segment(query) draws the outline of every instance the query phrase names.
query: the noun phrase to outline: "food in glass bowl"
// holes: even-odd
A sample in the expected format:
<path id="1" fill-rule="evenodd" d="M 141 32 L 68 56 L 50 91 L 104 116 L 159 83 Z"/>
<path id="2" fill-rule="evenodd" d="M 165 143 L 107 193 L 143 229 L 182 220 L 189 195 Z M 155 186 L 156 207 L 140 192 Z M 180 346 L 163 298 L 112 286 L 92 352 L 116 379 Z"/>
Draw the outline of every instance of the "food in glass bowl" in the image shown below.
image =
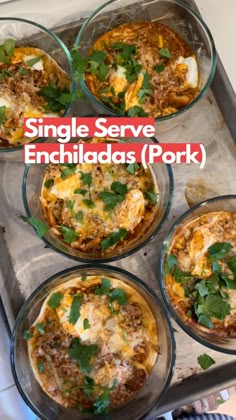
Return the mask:
<path id="1" fill-rule="evenodd" d="M 29 117 L 54 117 L 61 116 L 64 112 L 70 100 L 68 99 L 71 85 L 71 81 L 68 75 L 57 63 L 57 62 L 44 51 L 38 48 L 18 45 L 15 40 L 8 38 L 0 47 L 0 148 L 13 148 L 28 142 L 29 138 L 24 138 L 24 118 Z"/>
<path id="2" fill-rule="evenodd" d="M 206 333 L 211 336 L 236 339 L 236 215 L 236 211 L 211 211 L 194 218 L 182 225 L 174 235 L 169 245 L 165 261 L 165 272 L 164 287 L 173 308 L 186 326 L 193 326 L 197 331 Z"/>
<path id="3" fill-rule="evenodd" d="M 58 165 L 50 164 L 45 172 L 40 198 L 42 208 L 45 220 L 50 227 L 51 231 L 74 249 L 86 252 L 92 252 L 98 255 L 105 254 L 107 249 L 120 250 L 125 248 L 131 243 L 140 239 L 144 233 L 152 223 L 157 213 L 159 191 L 150 167 L 146 169 L 140 164 L 93 164 L 84 163 L 80 164 L 62 164 Z M 92 139 L 92 142 L 97 142 L 97 139 Z M 107 138 L 102 141 L 109 141 Z"/>
<path id="4" fill-rule="evenodd" d="M 172 328 L 165 309 L 153 291 L 141 280 L 129 272 L 100 264 L 96 266 L 84 264 L 63 271 L 52 276 L 39 286 L 28 298 L 19 312 L 12 335 L 11 350 L 11 361 L 13 374 L 18 388 L 25 401 L 39 418 L 48 419 L 55 417 L 62 420 L 91 419 L 95 413 L 97 418 L 102 419 L 107 412 L 111 411 L 112 419 L 117 420 L 121 418 L 140 419 L 159 403 L 170 383 L 173 372 L 175 357 L 175 342 Z"/>
<path id="5" fill-rule="evenodd" d="M 159 130 L 172 129 L 176 123 L 183 121 L 183 113 L 191 108 L 206 92 L 213 78 L 216 66 L 216 53 L 213 39 L 209 30 L 199 15 L 184 2 L 180 0 L 112 0 L 97 8 L 84 23 L 77 37 L 73 54 L 75 79 L 80 81 L 81 86 L 97 112 L 108 112 L 113 115 L 146 116 L 154 117 Z"/>
<path id="6" fill-rule="evenodd" d="M 58 403 L 66 407 L 76 407 L 82 411 L 89 410 L 95 414 L 105 413 L 124 404 L 135 397 L 137 393 L 145 384 L 156 361 L 158 350 L 158 335 L 156 321 L 149 306 L 141 294 L 129 285 L 113 277 L 93 276 L 77 277 L 60 285 L 52 290 L 43 304 L 38 317 L 26 333 L 31 366 L 35 376 L 46 393 Z"/>
<path id="7" fill-rule="evenodd" d="M 85 82 L 88 88 L 95 97 L 114 110 L 125 112 L 131 116 L 137 115 L 142 116 L 148 115 L 156 118 L 174 113 L 186 106 L 198 95 L 198 85 L 199 73 L 196 55 L 190 46 L 171 28 L 159 22 L 133 22 L 131 23 L 123 24 L 107 32 L 94 42 L 88 57 L 88 63 L 85 75 Z"/>

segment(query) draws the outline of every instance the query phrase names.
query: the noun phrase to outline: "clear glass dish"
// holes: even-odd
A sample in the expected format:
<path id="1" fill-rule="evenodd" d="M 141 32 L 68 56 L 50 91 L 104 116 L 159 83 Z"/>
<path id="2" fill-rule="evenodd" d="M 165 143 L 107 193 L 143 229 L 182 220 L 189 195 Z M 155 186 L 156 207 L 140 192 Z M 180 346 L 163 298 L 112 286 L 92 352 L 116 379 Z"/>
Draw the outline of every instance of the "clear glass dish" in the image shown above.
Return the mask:
<path id="1" fill-rule="evenodd" d="M 159 205 L 156 216 L 154 221 L 147 230 L 141 239 L 133 242 L 122 251 L 115 251 L 107 252 L 106 255 L 99 258 L 97 254 L 88 253 L 73 249 L 54 234 L 52 232 L 48 231 L 42 239 L 52 249 L 70 258 L 83 262 L 103 262 L 114 261 L 127 256 L 137 251 L 150 241 L 157 233 L 161 228 L 170 211 L 174 186 L 172 170 L 170 166 L 162 163 L 156 163 L 150 165 L 153 175 L 158 186 L 160 193 L 158 201 Z M 22 189 L 23 199 L 26 214 L 28 217 L 32 216 L 39 220 L 44 221 L 39 198 L 46 165 L 45 164 L 27 165 L 24 172 Z M 135 142 L 148 143 L 157 142 L 155 138 L 144 139 L 140 138 L 135 140 Z"/>
<path id="2" fill-rule="evenodd" d="M 69 50 L 61 40 L 55 34 L 39 24 L 26 19 L 6 17 L 0 17 L 0 44 L 2 44 L 6 38 L 11 38 L 17 41 L 17 45 L 37 48 L 41 49 L 51 56 L 70 77 L 72 82 L 71 87 L 71 91 L 74 92 L 75 88 L 75 84 L 72 79 L 72 62 Z M 22 153 L 23 145 L 12 148 L 0 148 L 0 159 L 5 160 L 22 160 Z M 64 112 L 63 116 L 67 115 L 71 106 L 69 103 Z M 42 142 L 47 139 L 39 138 L 31 142 Z"/>
<path id="3" fill-rule="evenodd" d="M 35 378 L 29 361 L 26 341 L 23 336 L 28 327 L 34 322 L 38 315 L 43 302 L 53 288 L 66 281 L 76 276 L 91 275 L 97 275 L 112 276 L 128 284 L 139 292 L 146 300 L 153 312 L 159 331 L 159 340 L 160 352 L 147 382 L 135 398 L 124 406 L 117 409 L 105 416 L 109 420 L 119 420 L 123 418 L 135 420 L 142 418 L 156 406 L 157 406 L 168 388 L 172 377 L 175 361 L 175 341 L 172 327 L 165 310 L 161 303 L 152 290 L 141 280 L 128 272 L 118 268 L 101 265 L 97 267 L 93 265 L 82 265 L 65 270 L 52 276 L 36 289 L 26 301 L 20 311 L 17 318 L 12 336 L 11 347 L 11 363 L 13 375 L 18 389 L 25 402 L 41 420 L 56 419 L 60 420 L 67 419 L 88 419 L 92 418 L 105 419 L 103 415 L 81 414 L 78 409 L 65 408 L 54 401 L 43 391 Z"/>
<path id="4" fill-rule="evenodd" d="M 181 216 L 172 227 L 168 235 L 163 243 L 160 260 L 160 269 L 161 291 L 167 307 L 172 316 L 182 329 L 195 340 L 208 347 L 214 350 L 229 354 L 236 354 L 236 339 L 220 337 L 211 330 L 205 331 L 196 328 L 193 323 L 185 324 L 174 308 L 165 287 L 165 277 L 164 270 L 166 258 L 171 241 L 178 231 L 187 223 L 199 216 L 209 212 L 218 211 L 229 211 L 236 212 L 236 195 L 227 195 L 213 198 L 202 202 L 193 207 Z"/>
<path id="5" fill-rule="evenodd" d="M 80 47 L 79 51 L 82 56 L 87 56 L 92 45 L 98 38 L 108 31 L 122 24 L 130 22 L 147 21 L 159 21 L 173 29 L 176 32 L 190 45 L 195 53 L 197 58 L 200 76 L 198 87 L 199 93 L 193 101 L 177 112 L 156 119 L 157 125 L 157 130 L 163 130 L 171 128 L 186 117 L 180 118 L 185 112 L 191 108 L 203 97 L 211 83 L 215 72 L 216 64 L 216 52 L 213 38 L 208 28 L 202 18 L 185 3 L 180 0 L 111 0 L 96 9 L 84 23 L 80 31 L 76 40 L 76 46 Z M 112 115 L 119 115 L 94 97 L 82 79 L 81 84 L 82 88 L 97 112 L 108 112 Z"/>

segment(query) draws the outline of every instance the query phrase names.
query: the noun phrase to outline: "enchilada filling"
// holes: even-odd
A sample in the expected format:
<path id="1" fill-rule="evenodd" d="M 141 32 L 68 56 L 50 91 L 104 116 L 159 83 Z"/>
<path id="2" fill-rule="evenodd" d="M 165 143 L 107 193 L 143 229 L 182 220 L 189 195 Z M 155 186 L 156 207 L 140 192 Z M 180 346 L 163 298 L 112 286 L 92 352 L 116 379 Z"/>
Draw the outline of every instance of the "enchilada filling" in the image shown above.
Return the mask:
<path id="1" fill-rule="evenodd" d="M 66 407 L 74 407 L 82 411 L 87 410 L 95 414 L 106 413 L 110 410 L 124 404 L 135 396 L 146 382 L 156 360 L 158 349 L 158 336 L 156 323 L 150 307 L 142 296 L 135 290 L 127 284 L 115 278 L 98 276 L 84 276 L 68 280 L 53 290 L 44 302 L 38 317 L 34 323 L 24 335 L 27 340 L 30 362 L 36 378 L 46 393 L 60 404 Z"/>
<path id="2" fill-rule="evenodd" d="M 8 39 L 0 48 L 0 147 L 15 147 L 29 141 L 23 134 L 24 117 L 54 117 L 62 115 L 69 101 L 68 97 L 70 90 L 70 80 L 68 76 L 51 57 L 41 50 L 37 48 L 27 47 L 16 47 L 14 40 Z"/>
<path id="3" fill-rule="evenodd" d="M 178 315 L 187 323 L 194 323 L 198 328 L 218 335 L 236 337 L 236 213 L 221 211 L 205 214 L 191 221 L 180 229 L 173 238 L 166 260 L 166 271 L 165 283 L 167 292 Z"/>
<path id="4" fill-rule="evenodd" d="M 142 116 L 148 115 L 156 118 L 173 113 L 186 106 L 194 99 L 198 92 L 198 84 L 199 80 L 198 67 L 195 54 L 188 44 L 175 33 L 171 28 L 158 22 L 140 22 L 123 24 L 101 36 L 93 45 L 87 60 L 87 65 L 85 71 L 85 82 L 90 91 L 103 103 L 117 112 L 126 113 L 131 116 L 137 115 Z"/>
<path id="5" fill-rule="evenodd" d="M 46 221 L 51 228 L 51 232 L 59 237 L 73 248 L 78 250 L 95 254 L 102 254 L 113 249 L 123 248 L 142 237 L 154 220 L 158 207 L 158 188 L 154 181 L 150 168 L 144 169 L 140 164 L 84 164 L 72 164 L 50 165 L 46 170 L 40 197 L 43 213 Z"/>

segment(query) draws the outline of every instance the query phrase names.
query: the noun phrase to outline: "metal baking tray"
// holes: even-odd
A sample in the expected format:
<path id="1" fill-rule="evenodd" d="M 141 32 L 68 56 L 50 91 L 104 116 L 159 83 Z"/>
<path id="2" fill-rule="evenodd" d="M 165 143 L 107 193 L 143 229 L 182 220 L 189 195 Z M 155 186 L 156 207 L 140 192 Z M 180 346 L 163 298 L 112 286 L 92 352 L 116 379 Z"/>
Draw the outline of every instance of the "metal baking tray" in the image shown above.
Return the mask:
<path id="1" fill-rule="evenodd" d="M 203 170 L 194 165 L 178 164 L 173 165 L 175 185 L 173 203 L 169 216 L 160 232 L 149 244 L 133 255 L 111 264 L 131 271 L 146 282 L 160 295 L 157 279 L 160 249 L 164 238 L 172 225 L 179 216 L 192 205 L 205 199 L 219 195 L 236 193 L 236 148 L 234 143 L 236 135 L 234 116 L 236 111 L 235 95 L 221 63 L 218 59 L 216 74 L 210 90 L 184 117 L 183 121 L 172 130 L 161 132 L 158 136 L 159 142 L 204 142 L 208 159 Z M 45 247 L 34 231 L 18 217 L 24 213 L 21 190 L 24 167 L 23 162 L 5 161 L 1 160 L 0 165 L 0 293 L 9 327 L 12 329 L 17 314 L 24 301 L 36 287 L 50 276 L 63 269 L 77 265 L 78 263 L 60 255 Z M 173 322 L 177 346 L 176 368 L 170 388 L 160 404 L 148 417 L 150 419 L 223 389 L 235 384 L 236 361 L 234 356 L 222 354 L 206 348 L 195 341 L 186 334 Z M 83 22 L 79 20 L 54 29 L 67 45 L 71 47 Z M 197 357 L 205 352 L 212 356 L 216 362 L 215 366 L 205 373 L 197 365 Z M 87 115 L 95 112 L 89 104 L 75 103 L 72 115 Z M 191 0 L 191 5 L 195 6 Z"/>

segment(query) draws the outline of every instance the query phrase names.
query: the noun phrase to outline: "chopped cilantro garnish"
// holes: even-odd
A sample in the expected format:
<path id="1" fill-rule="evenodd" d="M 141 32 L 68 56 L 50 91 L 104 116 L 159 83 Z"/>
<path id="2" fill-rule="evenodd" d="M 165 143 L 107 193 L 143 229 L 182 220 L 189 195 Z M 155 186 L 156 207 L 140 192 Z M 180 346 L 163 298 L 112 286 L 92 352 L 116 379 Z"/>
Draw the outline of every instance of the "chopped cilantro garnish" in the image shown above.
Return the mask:
<path id="1" fill-rule="evenodd" d="M 121 239 L 125 239 L 127 235 L 127 231 L 123 228 L 121 228 L 116 232 L 114 232 L 109 236 L 101 242 L 101 247 L 103 252 L 104 251 L 110 247 L 111 247 L 118 243 Z"/>
<path id="2" fill-rule="evenodd" d="M 81 171 L 80 172 L 81 176 L 81 180 L 84 186 L 85 185 L 90 186 L 92 182 L 92 177 L 91 173 L 85 173 Z"/>
<path id="3" fill-rule="evenodd" d="M 54 80 L 51 80 L 48 86 L 44 86 L 40 88 L 39 94 L 44 97 L 44 98 L 47 102 L 47 106 L 46 104 L 45 110 L 55 112 L 59 112 L 65 109 L 65 106 L 74 99 L 73 95 L 70 92 L 68 88 L 64 88 L 63 90 L 60 90 L 57 86 Z M 67 94 L 66 100 L 66 104 L 65 101 L 65 94 Z"/>
<path id="4" fill-rule="evenodd" d="M 72 62 L 72 66 L 74 78 L 76 82 L 78 82 L 82 80 L 84 80 L 85 76 L 83 75 L 85 74 L 88 63 L 88 59 L 86 57 L 82 57 L 79 53 L 78 50 L 79 49 L 74 47 L 71 51 Z"/>
<path id="5" fill-rule="evenodd" d="M 124 197 L 124 196 L 107 191 L 103 191 L 99 193 L 99 196 L 103 201 L 106 205 L 104 209 L 105 211 L 109 211 L 113 209 L 117 204 L 123 201 Z"/>
<path id="6" fill-rule="evenodd" d="M 23 336 L 25 340 L 28 340 L 32 338 L 33 336 L 28 329 L 27 331 L 25 331 Z"/>
<path id="7" fill-rule="evenodd" d="M 109 405 L 111 401 L 110 395 L 111 391 L 115 388 L 118 382 L 116 379 L 114 379 L 113 384 L 111 388 L 103 387 L 102 386 L 103 392 L 103 393 L 97 397 L 93 405 L 93 413 L 96 414 L 107 414 L 109 411 Z"/>
<path id="8" fill-rule="evenodd" d="M 80 210 L 75 216 L 75 218 L 79 223 L 83 224 L 83 212 Z"/>
<path id="9" fill-rule="evenodd" d="M 84 196 L 85 194 L 86 196 L 87 190 L 79 188 L 78 187 L 75 191 L 74 189 L 74 194 L 80 194 Z"/>
<path id="10" fill-rule="evenodd" d="M 71 344 L 68 350 L 68 354 L 70 358 L 79 364 L 81 372 L 84 373 L 88 373 L 92 370 L 92 366 L 90 364 L 91 357 L 97 354 L 99 350 L 99 347 L 95 344 L 89 345 L 81 344 L 79 339 L 77 338 L 73 338 L 71 342 Z"/>
<path id="11" fill-rule="evenodd" d="M 198 323 L 210 329 L 214 329 L 214 326 L 211 320 L 207 315 L 203 314 L 201 314 L 198 318 Z"/>
<path id="12" fill-rule="evenodd" d="M 63 166 L 67 166 L 66 167 L 67 168 L 62 170 L 60 175 L 61 177 L 61 179 L 66 179 L 66 178 L 74 173 L 75 173 L 76 169 L 77 169 L 77 165 L 75 164 L 67 164 L 71 166 L 68 166 L 65 164 L 63 164 Z"/>
<path id="13" fill-rule="evenodd" d="M 34 227 L 37 233 L 40 238 L 44 236 L 48 231 L 50 227 L 41 221 L 31 216 L 29 217 L 24 216 L 20 216 L 23 221 L 28 223 L 29 224 Z"/>
<path id="14" fill-rule="evenodd" d="M 230 315 L 230 307 L 229 303 L 225 302 L 222 297 L 215 295 L 208 294 L 205 299 L 204 302 L 198 305 L 196 311 L 198 316 L 202 314 L 204 314 L 208 316 L 209 317 L 214 317 L 220 320 L 224 320 L 227 315 Z"/>
<path id="15" fill-rule="evenodd" d="M 71 306 L 69 318 L 69 322 L 73 325 L 75 325 L 80 316 L 80 310 L 82 302 L 82 295 L 78 294 L 77 294 L 73 296 L 72 304 Z"/>
<path id="16" fill-rule="evenodd" d="M 208 355 L 207 354 L 203 354 L 199 356 L 197 360 L 199 364 L 203 370 L 207 370 L 210 367 L 215 364 L 215 360 Z"/>
<path id="17" fill-rule="evenodd" d="M 135 106 L 129 108 L 128 112 L 128 116 L 132 117 L 137 116 L 143 117 L 147 116 L 147 113 L 140 107 L 135 105 Z"/>
<path id="18" fill-rule="evenodd" d="M 105 278 L 103 278 L 101 279 L 102 283 L 101 286 L 97 287 L 94 291 L 94 294 L 97 295 L 108 295 L 109 292 L 111 287 L 111 283 L 109 279 Z"/>
<path id="19" fill-rule="evenodd" d="M 165 66 L 162 64 L 157 64 L 154 68 L 154 70 L 155 72 L 160 73 L 164 71 L 165 70 Z"/>
<path id="20" fill-rule="evenodd" d="M 90 324 L 88 319 L 86 317 L 83 321 L 83 326 L 84 330 L 89 329 L 90 328 Z"/>
<path id="21" fill-rule="evenodd" d="M 135 171 L 136 173 L 139 169 L 139 165 L 135 162 L 136 163 L 132 163 L 127 166 L 126 170 L 131 174 L 135 174 Z"/>
<path id="22" fill-rule="evenodd" d="M 166 259 L 166 263 L 165 274 L 169 274 L 173 268 L 173 267 L 178 265 L 178 261 L 176 257 L 174 255 L 170 254 L 168 254 Z"/>
<path id="23" fill-rule="evenodd" d="M 117 181 L 116 181 L 111 184 L 111 190 L 116 193 L 122 195 L 126 195 L 128 191 L 127 185 L 125 184 L 123 184 Z"/>
<path id="24" fill-rule="evenodd" d="M 18 71 L 19 71 L 20 74 L 24 76 L 29 74 L 29 70 L 28 70 L 23 67 L 19 67 Z"/>
<path id="25" fill-rule="evenodd" d="M 145 193 L 145 197 L 149 199 L 153 204 L 157 204 L 157 194 L 150 191 L 146 191 Z"/>
<path id="26" fill-rule="evenodd" d="M 208 252 L 211 257 L 218 259 L 218 260 L 223 258 L 232 248 L 232 245 L 228 242 L 216 242 L 208 248 Z"/>
<path id="27" fill-rule="evenodd" d="M 28 65 L 30 67 L 34 66 L 34 65 L 40 61 L 43 57 L 44 56 L 38 56 L 36 57 L 31 59 L 27 61 L 26 60 L 26 65 Z"/>
<path id="28" fill-rule="evenodd" d="M 0 126 L 5 123 L 7 119 L 6 112 L 6 106 L 1 106 L 0 109 Z"/>
<path id="29" fill-rule="evenodd" d="M 143 80 L 142 88 L 138 91 L 138 95 L 139 101 L 141 104 L 145 103 L 146 99 L 147 99 L 147 95 L 152 95 L 152 91 L 150 81 L 150 76 L 148 72 L 145 72 Z"/>
<path id="30" fill-rule="evenodd" d="M 49 301 L 48 302 L 48 306 L 52 308 L 53 309 L 57 309 L 60 305 L 60 303 L 63 297 L 63 294 L 56 292 L 57 293 L 53 293 L 50 297 Z"/>
<path id="31" fill-rule="evenodd" d="M 168 48 L 162 48 L 159 50 L 159 54 L 161 57 L 171 59 L 172 57 L 172 56 Z"/>
<path id="32" fill-rule="evenodd" d="M 15 75 L 11 72 L 5 69 L 3 69 L 0 73 L 0 80 L 7 76 L 11 77 Z"/>
<path id="33" fill-rule="evenodd" d="M 36 327 L 40 334 L 43 334 L 41 335 L 45 334 L 45 329 L 44 331 L 45 326 L 44 323 L 38 323 L 37 322 Z"/>
<path id="34" fill-rule="evenodd" d="M 83 202 L 88 208 L 94 208 L 95 206 L 94 202 L 90 199 L 84 199 Z"/>
<path id="35" fill-rule="evenodd" d="M 37 361 L 38 372 L 41 373 L 44 371 L 44 364 L 43 363 L 39 361 L 38 363 Z"/>
<path id="36" fill-rule="evenodd" d="M 16 41 L 15 40 L 10 38 L 5 40 L 3 45 L 1 46 L 5 49 L 4 50 L 9 57 L 13 56 L 16 43 Z"/>
<path id="37" fill-rule="evenodd" d="M 44 183 L 44 187 L 46 188 L 50 188 L 54 183 L 54 179 L 49 179 Z"/>
<path id="38" fill-rule="evenodd" d="M 93 378 L 86 376 L 85 375 L 84 380 L 83 391 L 85 395 L 89 397 L 93 392 L 96 386 L 97 386 Z"/>
<path id="39" fill-rule="evenodd" d="M 228 267 L 234 275 L 235 276 L 235 280 L 234 280 L 236 284 L 236 255 L 232 257 L 226 261 Z"/>
<path id="40" fill-rule="evenodd" d="M 61 225 L 60 227 L 63 238 L 63 240 L 67 243 L 71 243 L 75 241 L 78 237 L 79 236 L 77 232 L 74 230 L 64 225 Z"/>
<path id="41" fill-rule="evenodd" d="M 119 288 L 115 288 L 110 292 L 109 296 L 112 302 L 115 301 L 120 305 L 124 305 L 128 302 L 128 298 L 127 295 L 123 289 Z"/>
<path id="42" fill-rule="evenodd" d="M 84 274 L 81 278 L 82 283 L 83 282 L 87 280 L 87 276 L 85 275 Z"/>

